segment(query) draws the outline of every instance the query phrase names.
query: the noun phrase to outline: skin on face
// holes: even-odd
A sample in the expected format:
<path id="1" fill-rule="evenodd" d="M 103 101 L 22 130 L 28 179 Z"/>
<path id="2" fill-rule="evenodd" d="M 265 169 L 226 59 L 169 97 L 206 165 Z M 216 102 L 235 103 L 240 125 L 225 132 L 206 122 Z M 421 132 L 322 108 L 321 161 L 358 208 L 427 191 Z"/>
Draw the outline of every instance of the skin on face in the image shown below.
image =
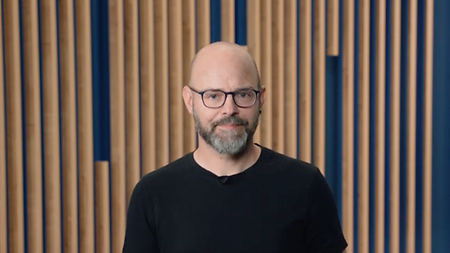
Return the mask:
<path id="1" fill-rule="evenodd" d="M 241 108 L 236 105 L 231 95 L 228 95 L 225 103 L 222 107 L 214 109 L 207 108 L 203 103 L 200 95 L 192 91 L 187 87 L 183 87 L 183 98 L 188 111 L 193 115 L 199 135 L 199 148 L 203 145 L 208 145 L 214 149 L 217 153 L 232 156 L 237 156 L 243 153 L 253 143 L 252 136 L 258 124 L 260 108 L 263 104 L 265 90 L 259 86 L 259 75 L 255 64 L 249 53 L 239 46 L 234 44 L 223 42 L 218 42 L 210 45 L 202 49 L 196 56 L 193 61 L 191 69 L 190 86 L 198 91 L 203 91 L 212 89 L 216 89 L 228 92 L 234 91 L 245 88 L 249 88 L 262 91 L 258 94 L 256 103 L 252 106 L 248 108 Z"/>

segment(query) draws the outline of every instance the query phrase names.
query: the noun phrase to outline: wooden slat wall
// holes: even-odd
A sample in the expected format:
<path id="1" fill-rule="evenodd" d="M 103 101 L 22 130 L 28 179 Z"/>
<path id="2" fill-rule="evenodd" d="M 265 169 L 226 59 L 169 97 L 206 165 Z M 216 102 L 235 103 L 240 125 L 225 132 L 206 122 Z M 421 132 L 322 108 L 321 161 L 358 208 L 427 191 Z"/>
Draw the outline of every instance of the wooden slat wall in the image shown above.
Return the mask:
<path id="1" fill-rule="evenodd" d="M 375 173 L 375 208 L 374 213 L 375 217 L 374 240 L 374 253 L 381 253 L 385 252 L 384 244 L 385 245 L 384 237 L 385 233 L 385 164 L 385 131 L 386 96 L 386 83 L 385 85 L 386 71 L 386 47 L 385 43 L 386 39 L 386 5 L 385 1 L 378 1 L 376 5 L 376 20 L 375 65 L 375 148 L 375 159 L 374 163 Z"/>
<path id="2" fill-rule="evenodd" d="M 62 154 L 61 162 L 62 166 L 62 175 L 63 213 L 63 248 L 64 252 L 78 252 L 78 233 L 77 168 L 77 156 L 76 113 L 76 97 L 75 74 L 75 52 L 74 29 L 74 11 L 73 6 L 66 1 L 60 1 L 58 5 L 59 19 L 60 68 L 61 102 L 61 126 L 62 140 L 61 144 Z"/>
<path id="3" fill-rule="evenodd" d="M 25 101 L 25 120 L 27 123 L 25 128 L 26 136 L 26 179 L 27 190 L 26 194 L 27 206 L 26 214 L 27 220 L 27 227 L 28 247 L 32 248 L 39 253 L 43 252 L 43 221 L 42 217 L 43 213 L 42 180 L 42 158 L 41 143 L 42 139 L 41 134 L 41 105 L 40 92 L 39 53 L 38 14 L 38 6 L 36 1 L 22 1 L 22 7 L 23 21 L 26 28 L 23 33 L 24 45 L 24 69 L 25 73 L 24 77 Z M 67 200 L 71 200 L 71 195 L 68 191 Z"/>
<path id="4" fill-rule="evenodd" d="M 40 0 L 40 9 L 35 1 L 23 0 L 21 7 L 14 1 L 2 1 L 0 44 L 0 66 L 0 94 L 0 253 L 25 251 L 24 245 L 36 252 L 121 252 L 124 235 L 127 203 L 137 181 L 143 176 L 195 149 L 197 138 L 192 117 L 184 107 L 181 96 L 182 86 L 188 85 L 191 61 L 197 51 L 210 43 L 210 0 L 108 1 L 109 54 L 110 126 L 110 161 L 94 161 L 93 95 L 92 62 L 90 1 L 58 1 Z M 279 0 L 247 0 L 247 49 L 254 58 L 261 73 L 262 85 L 267 89 L 266 102 L 262 109 L 261 122 L 253 140 L 279 152 L 314 163 L 323 173 L 336 168 L 325 168 L 327 156 L 325 149 L 329 143 L 325 130 L 335 126 L 327 120 L 329 106 L 327 97 L 327 56 L 337 57 L 341 61 L 342 95 L 337 101 L 342 102 L 342 133 L 342 182 L 334 182 L 342 188 L 341 203 L 342 225 L 348 244 L 347 253 L 371 251 L 369 241 L 373 238 L 374 252 L 383 252 L 387 246 L 391 252 L 400 252 L 403 244 L 406 252 L 416 252 L 416 240 L 422 240 L 422 252 L 431 252 L 431 230 L 433 47 L 433 1 L 426 1 L 423 20 L 419 19 L 417 1 L 409 1 L 407 11 L 403 12 L 399 1 L 376 1 L 374 31 L 370 25 L 370 4 L 366 1 L 359 1 L 357 10 L 354 1 L 320 0 L 283 1 Z M 221 40 L 235 42 L 236 2 L 221 0 Z M 417 27 L 424 23 L 423 80 L 416 80 L 416 73 L 420 69 Z M 423 168 L 416 164 L 416 145 L 423 145 Z M 423 170 L 423 191 L 418 193 L 416 187 L 416 171 Z M 416 119 L 419 96 L 423 96 L 423 123 Z M 400 127 L 402 118 L 406 118 L 406 142 L 401 146 Z M 407 15 L 407 37 L 401 37 L 401 15 Z M 401 66 L 401 40 L 407 43 L 407 61 Z M 402 229 L 399 219 L 402 205 L 406 211 L 406 225 Z M 403 165 L 406 170 L 406 185 L 401 184 L 399 172 Z M 423 232 L 417 232 L 416 217 L 421 213 Z M 417 124 L 423 124 L 423 140 L 417 139 Z M 416 206 L 417 194 L 423 197 L 423 207 Z M 374 228 L 370 228 L 369 215 L 374 212 Z M 370 175 L 374 175 L 374 189 L 370 188 Z M 369 205 L 371 189 L 374 194 L 373 206 Z M 405 81 L 405 94 L 401 93 L 401 81 Z M 424 94 L 417 94 L 419 84 L 423 86 Z M 375 137 L 373 145 L 368 138 L 372 131 Z M 402 152 L 406 154 L 404 164 L 400 164 Z M 371 85 L 371 68 L 375 79 Z M 25 143 L 26 157 L 21 152 Z M 385 33 L 387 24 L 392 33 Z M 369 121 L 372 112 L 375 124 Z M 386 80 L 388 64 L 390 79 Z M 376 40 L 370 41 L 371 32 Z M 342 15 L 342 28 L 338 23 Z M 24 171 L 27 181 L 22 181 Z"/>
<path id="5" fill-rule="evenodd" d="M 5 85 L 4 78 L 0 78 L 0 253 L 6 253 L 7 251 L 8 240 L 7 236 L 8 232 L 7 223 L 7 193 L 6 164 L 5 121 Z M 3 50 L 0 50 L 0 76 L 4 77 L 4 65 Z M 4 48 L 3 47 L 3 33 L 0 33 L 0 49 Z M 0 28 L 4 27 L 3 26 L 3 14 L 4 13 L 0 12 Z M 0 0 L 0 5 L 3 2 Z"/>

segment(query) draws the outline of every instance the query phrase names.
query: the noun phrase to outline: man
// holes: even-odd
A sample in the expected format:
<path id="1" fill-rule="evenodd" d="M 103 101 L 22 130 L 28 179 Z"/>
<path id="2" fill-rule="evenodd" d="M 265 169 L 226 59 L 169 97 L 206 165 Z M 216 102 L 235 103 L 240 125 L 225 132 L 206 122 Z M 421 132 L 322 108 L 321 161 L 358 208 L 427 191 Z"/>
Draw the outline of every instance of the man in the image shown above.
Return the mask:
<path id="1" fill-rule="evenodd" d="M 197 131 L 200 137 L 197 150 L 143 177 L 134 190 L 128 209 L 126 233 L 123 252 L 180 253 L 188 252 L 203 253 L 234 253 L 329 252 L 342 252 L 347 245 L 342 233 L 333 196 L 323 176 L 317 168 L 304 162 L 285 156 L 253 142 L 253 135 L 258 125 L 260 110 L 264 102 L 265 90 L 260 84 L 258 70 L 251 56 L 238 45 L 219 41 L 204 48 L 193 59 L 189 86 L 184 87 L 182 94 L 187 109 L 193 116 Z"/>

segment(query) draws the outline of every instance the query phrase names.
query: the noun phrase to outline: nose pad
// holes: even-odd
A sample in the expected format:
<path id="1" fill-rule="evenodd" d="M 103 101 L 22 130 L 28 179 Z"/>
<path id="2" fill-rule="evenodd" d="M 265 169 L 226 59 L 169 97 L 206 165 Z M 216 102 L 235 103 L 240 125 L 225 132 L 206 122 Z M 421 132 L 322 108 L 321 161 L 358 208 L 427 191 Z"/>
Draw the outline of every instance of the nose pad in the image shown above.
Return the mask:
<path id="1" fill-rule="evenodd" d="M 237 113 L 238 111 L 238 107 L 235 102 L 232 94 L 228 94 L 224 105 L 222 107 L 225 115 L 226 114 L 232 115 Z"/>

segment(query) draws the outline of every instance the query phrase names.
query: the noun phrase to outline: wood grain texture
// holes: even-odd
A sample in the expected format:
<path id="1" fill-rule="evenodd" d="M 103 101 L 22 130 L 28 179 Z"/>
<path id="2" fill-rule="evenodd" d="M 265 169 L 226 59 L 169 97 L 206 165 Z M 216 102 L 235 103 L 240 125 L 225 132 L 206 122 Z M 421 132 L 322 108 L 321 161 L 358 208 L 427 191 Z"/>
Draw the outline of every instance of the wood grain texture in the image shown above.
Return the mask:
<path id="1" fill-rule="evenodd" d="M 109 189 L 110 185 L 109 178 L 109 163 L 106 161 L 97 161 L 94 166 L 95 170 L 95 215 L 96 243 L 95 248 L 97 253 L 110 253 L 110 222 Z"/>
<path id="2" fill-rule="evenodd" d="M 0 187 L 0 249 L 0 253 L 7 253 L 8 238 L 7 215 L 7 197 L 6 158 L 6 147 L 5 138 L 6 134 L 5 123 L 5 87 L 4 78 L 0 78 Z M 4 76 L 4 65 L 3 50 L 0 50 L 0 76 Z M 4 29 L 3 28 L 3 14 L 4 13 L 0 12 L 0 28 Z M 0 33 L 0 48 L 3 48 L 3 33 Z M 0 0 L 0 6 L 3 2 Z"/>
<path id="3" fill-rule="evenodd" d="M 358 153 L 358 217 L 358 252 L 369 252 L 369 173 L 370 139 L 369 141 L 370 125 L 369 119 L 370 113 L 370 39 L 370 2 L 363 0 L 359 1 L 358 38 L 358 87 Z"/>
<path id="4" fill-rule="evenodd" d="M 20 253 L 24 252 L 24 217 L 23 194 L 23 162 L 22 139 L 22 106 L 21 95 L 20 50 L 19 17 L 19 7 L 17 1 L 5 1 L 3 4 L 3 24 L 5 81 L 6 119 L 6 150 L 8 151 L 6 155 L 7 162 L 7 177 L 8 187 L 7 191 L 8 225 L 8 229 L 7 233 L 9 252 Z"/>
<path id="5" fill-rule="evenodd" d="M 311 28 L 312 10 L 312 4 L 310 0 L 300 0 L 299 3 L 299 68 L 299 92 L 298 96 L 299 110 L 299 117 L 298 158 L 307 162 L 312 162 L 312 131 L 311 127 L 312 123 L 312 93 L 311 89 L 312 75 L 312 46 L 311 42 L 312 34 Z"/>
<path id="6" fill-rule="evenodd" d="M 125 18 L 125 79 L 126 135 L 126 187 L 127 207 L 130 200 L 132 192 L 141 175 L 140 170 L 140 131 L 139 94 L 140 90 L 139 83 L 139 55 L 138 10 L 138 2 L 133 0 L 124 0 Z"/>
<path id="7" fill-rule="evenodd" d="M 326 103 L 325 96 L 325 72 L 326 68 L 325 59 L 326 55 L 325 38 L 326 33 L 325 28 L 326 23 L 325 14 L 325 0 L 314 0 L 314 5 L 313 14 L 314 18 L 313 23 L 314 30 L 313 35 L 313 41 L 314 45 L 313 50 L 313 91 L 312 100 L 314 109 L 312 118 L 313 122 L 313 152 L 312 163 L 319 168 L 323 175 L 325 175 L 325 123 L 326 125 L 325 110 Z"/>
<path id="8" fill-rule="evenodd" d="M 400 96 L 400 59 L 401 9 L 400 1 L 391 1 L 391 25 L 390 43 L 391 47 L 390 70 L 391 75 L 390 82 L 390 161 L 389 166 L 390 172 L 390 176 L 389 217 L 389 229 L 390 239 L 389 252 L 395 253 L 399 252 L 400 228 L 399 220 L 400 216 L 400 161 L 400 105 L 401 101 Z"/>
<path id="9" fill-rule="evenodd" d="M 353 210 L 354 206 L 354 146 L 354 82 L 354 18 L 354 2 L 351 0 L 345 0 L 343 3 L 343 27 L 342 70 L 342 99 L 343 103 L 342 108 L 342 191 L 342 226 L 343 232 L 348 244 L 346 253 L 354 253 L 354 214 Z"/>
<path id="10" fill-rule="evenodd" d="M 154 5 L 153 1 L 139 1 L 139 26 L 140 66 L 140 80 L 141 132 L 141 174 L 142 176 L 156 169 L 156 124 L 155 115 L 156 111 L 155 78 L 155 56 Z"/>
<path id="11" fill-rule="evenodd" d="M 422 252 L 431 252 L 432 234 L 432 156 L 432 152 L 433 104 L 433 44 L 434 4 L 434 0 L 429 0 L 425 2 L 425 12 L 424 63 L 424 92 L 423 96 L 424 101 L 423 134 L 423 194 L 422 239 Z"/>
<path id="12" fill-rule="evenodd" d="M 109 26 L 110 87 L 110 91 L 111 151 L 111 184 L 115 186 L 111 188 L 111 209 L 112 252 L 118 252 L 122 251 L 123 239 L 125 235 L 126 213 L 126 189 L 125 172 L 126 168 L 125 155 L 125 100 L 124 95 L 125 91 L 124 74 L 124 31 L 123 2 L 118 0 L 108 2 Z"/>
<path id="13" fill-rule="evenodd" d="M 46 252 L 52 253 L 61 252 L 61 211 L 60 204 L 61 200 L 60 185 L 60 138 L 59 133 L 60 129 L 59 122 L 59 102 L 58 63 L 57 40 L 57 19 L 56 1 L 44 0 L 40 1 L 41 33 L 42 76 L 43 110 L 43 130 L 44 150 L 43 154 L 44 158 L 44 172 L 45 210 L 45 244 Z"/>
<path id="14" fill-rule="evenodd" d="M 235 1 L 225 0 L 220 0 L 221 8 L 221 41 L 234 42 L 235 42 Z"/>
<path id="15" fill-rule="evenodd" d="M 72 4 L 67 1 L 58 1 L 59 48 L 60 62 L 61 112 L 61 143 L 62 155 L 61 159 L 62 167 L 62 186 L 63 202 L 62 209 L 63 236 L 63 248 L 64 252 L 78 252 L 78 221 L 77 176 L 77 144 L 76 121 L 76 98 L 75 75 L 75 49 L 74 26 L 74 9 Z"/>
<path id="16" fill-rule="evenodd" d="M 327 0 L 327 51 L 327 55 L 332 56 L 338 56 L 339 54 L 339 0 Z"/>
<path id="17" fill-rule="evenodd" d="M 375 140 L 375 162 L 375 208 L 374 213 L 375 217 L 374 230 L 374 253 L 383 253 L 385 250 L 385 243 L 384 239 L 385 235 L 385 169 L 385 152 L 386 148 L 385 137 L 385 130 L 386 98 L 386 55 L 386 5 L 385 1 L 377 1 L 376 8 L 376 40 L 375 45 L 376 49 L 375 60 Z"/>

